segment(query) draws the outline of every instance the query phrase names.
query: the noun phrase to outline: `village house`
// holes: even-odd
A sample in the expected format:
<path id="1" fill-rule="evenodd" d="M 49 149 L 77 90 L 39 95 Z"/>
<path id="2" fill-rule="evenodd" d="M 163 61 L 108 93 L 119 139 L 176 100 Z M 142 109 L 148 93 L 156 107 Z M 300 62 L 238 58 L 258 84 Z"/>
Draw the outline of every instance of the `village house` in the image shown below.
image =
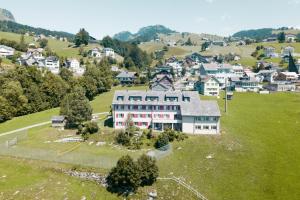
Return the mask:
<path id="1" fill-rule="evenodd" d="M 80 62 L 76 59 L 67 59 L 64 64 L 66 68 L 67 67 L 70 71 L 72 71 L 74 75 L 81 76 L 84 74 L 85 70 L 85 68 L 81 66 L 80 67 Z"/>
<path id="2" fill-rule="evenodd" d="M 232 66 L 229 64 L 222 64 L 214 63 L 210 63 L 208 64 L 201 64 L 200 67 L 200 75 L 203 76 L 214 76 L 219 82 L 221 88 L 224 88 L 225 86 L 226 79 L 233 77 L 236 77 L 236 75 L 233 70 Z"/>
<path id="3" fill-rule="evenodd" d="M 6 58 L 14 55 L 15 51 L 16 50 L 12 48 L 4 45 L 0 45 L 0 57 Z"/>
<path id="4" fill-rule="evenodd" d="M 267 47 L 264 48 L 264 53 L 265 57 L 269 58 L 278 57 L 278 55 L 275 51 L 277 50 L 273 47 L 271 46 Z"/>
<path id="5" fill-rule="evenodd" d="M 244 70 L 243 66 L 239 65 L 233 65 L 232 68 L 234 74 L 239 77 L 243 76 L 244 72 Z"/>
<path id="6" fill-rule="evenodd" d="M 121 71 L 123 72 L 119 73 L 116 77 L 122 85 L 129 84 L 133 84 L 134 82 L 137 78 L 137 73 L 135 72 Z"/>
<path id="7" fill-rule="evenodd" d="M 91 57 L 97 58 L 101 58 L 101 50 L 97 47 L 94 48 L 88 51 L 88 55 Z"/>
<path id="8" fill-rule="evenodd" d="M 116 58 L 115 57 L 115 53 L 113 49 L 109 48 L 104 48 L 102 52 L 103 52 L 103 56 L 106 57 Z"/>
<path id="9" fill-rule="evenodd" d="M 196 82 L 198 81 L 198 78 L 194 76 L 190 76 L 187 78 L 183 81 L 182 80 L 183 88 L 181 89 L 189 91 L 190 90 L 192 90 L 193 91 L 195 87 Z"/>
<path id="10" fill-rule="evenodd" d="M 54 74 L 59 74 L 59 69 L 60 65 L 59 64 L 60 62 L 58 58 L 54 56 L 49 56 L 51 57 L 47 57 L 45 60 L 45 68 L 47 69 Z"/>
<path id="11" fill-rule="evenodd" d="M 280 72 L 276 78 L 277 81 L 294 81 L 298 80 L 298 75 L 294 72 Z"/>
<path id="12" fill-rule="evenodd" d="M 173 70 L 175 76 L 177 77 L 181 77 L 181 72 L 182 74 L 183 67 L 180 63 L 175 61 L 176 62 L 172 62 L 166 63 L 166 66 L 170 66 Z"/>
<path id="13" fill-rule="evenodd" d="M 277 76 L 278 76 L 278 72 L 275 70 L 261 70 L 257 73 L 257 77 L 261 77 L 261 81 L 264 82 L 268 82 L 272 83 Z"/>
<path id="14" fill-rule="evenodd" d="M 213 76 L 200 76 L 199 81 L 198 80 L 195 84 L 195 90 L 199 92 L 201 94 L 207 96 L 219 96 L 220 90 L 219 81 Z"/>
<path id="15" fill-rule="evenodd" d="M 296 86 L 295 83 L 293 83 L 286 81 L 276 81 L 278 82 L 274 82 L 267 85 L 265 85 L 262 87 L 270 91 L 284 92 L 285 91 L 294 91 L 296 90 Z"/>
<path id="16" fill-rule="evenodd" d="M 245 75 L 242 77 L 231 77 L 230 80 L 230 88 L 235 91 L 240 92 L 258 92 L 262 87 L 259 83 L 259 81 L 254 77 L 249 76 Z"/>
<path id="17" fill-rule="evenodd" d="M 283 48 L 282 49 L 282 57 L 287 57 L 291 54 L 293 57 L 294 53 L 294 47 L 290 46 L 288 46 Z"/>
<path id="18" fill-rule="evenodd" d="M 172 75 L 168 73 L 164 73 L 162 72 L 160 73 L 155 75 L 153 79 L 150 82 L 149 89 L 155 91 L 167 91 L 174 90 L 173 81 Z"/>
<path id="19" fill-rule="evenodd" d="M 296 42 L 297 36 L 293 34 L 286 34 L 285 37 L 286 42 Z"/>
<path id="20" fill-rule="evenodd" d="M 129 118 L 130 118 L 134 125 L 141 129 L 153 128 L 154 130 L 161 131 L 168 128 L 190 134 L 216 134 L 220 133 L 220 120 L 221 114 L 218 105 L 216 101 L 207 101 L 201 100 L 197 92 L 193 91 L 172 91 L 168 92 L 160 91 L 116 91 L 113 98 L 112 105 L 112 112 L 114 128 L 117 129 L 125 129 Z"/>
<path id="21" fill-rule="evenodd" d="M 186 57 L 190 59 L 194 62 L 197 63 L 208 63 L 212 61 L 212 57 L 208 56 L 202 56 L 202 55 L 198 53 L 194 53 L 189 56 Z"/>

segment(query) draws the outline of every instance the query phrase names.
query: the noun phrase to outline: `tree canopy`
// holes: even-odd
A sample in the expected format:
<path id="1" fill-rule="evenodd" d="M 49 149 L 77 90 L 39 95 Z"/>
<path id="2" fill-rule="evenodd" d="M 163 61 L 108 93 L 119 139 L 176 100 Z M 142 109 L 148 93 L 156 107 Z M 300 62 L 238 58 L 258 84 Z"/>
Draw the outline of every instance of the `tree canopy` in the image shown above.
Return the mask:
<path id="1" fill-rule="evenodd" d="M 88 32 L 83 28 L 81 29 L 80 29 L 78 33 L 75 36 L 74 42 L 77 47 L 78 47 L 83 44 L 86 45 L 88 45 L 89 39 L 90 37 Z"/>

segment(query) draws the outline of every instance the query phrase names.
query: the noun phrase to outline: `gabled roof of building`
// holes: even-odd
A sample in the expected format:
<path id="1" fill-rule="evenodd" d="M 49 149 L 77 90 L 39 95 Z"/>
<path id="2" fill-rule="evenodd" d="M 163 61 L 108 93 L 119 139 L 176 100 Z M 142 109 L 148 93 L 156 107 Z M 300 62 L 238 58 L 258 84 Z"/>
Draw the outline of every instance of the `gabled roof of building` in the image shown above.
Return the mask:
<path id="1" fill-rule="evenodd" d="M 123 71 L 117 75 L 117 78 L 127 78 L 125 77 L 130 78 L 136 77 L 134 76 L 138 73 L 134 72 Z"/>
<path id="2" fill-rule="evenodd" d="M 213 79 L 217 82 L 219 83 L 219 80 L 213 76 L 208 76 L 210 75 L 206 76 L 200 76 L 200 77 L 199 81 L 205 83 L 212 79 Z"/>
<path id="3" fill-rule="evenodd" d="M 128 105 L 179 105 L 181 110 L 181 114 L 184 116 L 221 116 L 220 111 L 218 105 L 216 101 L 204 101 L 200 100 L 200 97 L 197 91 L 156 91 L 148 90 L 150 91 L 124 90 L 115 91 L 114 97 L 112 103 L 114 106 L 115 104 Z M 130 96 L 136 97 L 137 96 L 141 97 L 141 101 L 134 101 L 128 100 Z M 166 101 L 165 98 L 168 97 L 176 97 L 179 101 Z M 156 97 L 159 99 L 156 101 L 146 101 L 146 97 Z M 184 97 L 189 97 L 190 101 L 184 101 Z M 118 100 L 119 96 L 123 97 L 122 100 Z"/>

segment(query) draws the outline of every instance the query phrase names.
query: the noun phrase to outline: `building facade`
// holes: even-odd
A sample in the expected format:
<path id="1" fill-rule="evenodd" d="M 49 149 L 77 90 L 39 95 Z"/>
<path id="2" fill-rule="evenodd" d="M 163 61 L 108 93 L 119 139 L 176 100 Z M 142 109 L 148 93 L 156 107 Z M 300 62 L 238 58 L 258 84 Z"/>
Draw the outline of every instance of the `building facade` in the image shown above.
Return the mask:
<path id="1" fill-rule="evenodd" d="M 206 76 L 204 77 L 200 77 L 200 79 L 195 85 L 195 90 L 196 90 L 201 94 L 207 96 L 219 96 L 220 90 L 219 81 L 213 76 Z"/>
<path id="2" fill-rule="evenodd" d="M 169 128 L 189 134 L 218 134 L 220 131 L 220 120 L 221 114 L 218 105 L 216 101 L 205 101 L 201 100 L 197 92 L 193 91 L 172 91 L 168 92 L 160 91 L 116 91 L 112 103 L 112 111 L 114 127 L 116 129 L 124 129 L 130 118 L 133 124 L 141 129 L 153 128 L 153 130 L 162 131 L 167 128 Z"/>

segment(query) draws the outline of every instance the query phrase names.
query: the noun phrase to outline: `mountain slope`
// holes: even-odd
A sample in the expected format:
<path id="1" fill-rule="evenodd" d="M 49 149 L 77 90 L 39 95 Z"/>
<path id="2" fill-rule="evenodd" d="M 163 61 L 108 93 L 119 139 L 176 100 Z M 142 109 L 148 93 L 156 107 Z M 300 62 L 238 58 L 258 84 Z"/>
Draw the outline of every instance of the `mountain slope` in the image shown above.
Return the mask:
<path id="1" fill-rule="evenodd" d="M 12 13 L 9 11 L 5 9 L 0 8 L 0 21 L 11 21 L 15 22 L 15 19 Z"/>
<path id="2" fill-rule="evenodd" d="M 153 26 L 149 26 L 141 28 L 138 32 L 134 34 L 127 31 L 125 31 L 118 33 L 113 36 L 114 39 L 117 39 L 123 41 L 136 41 L 145 42 L 158 38 L 158 35 L 161 34 L 166 34 L 176 33 L 176 31 L 170 29 L 162 25 L 151 25 Z"/>
<path id="3" fill-rule="evenodd" d="M 37 28 L 30 26 L 25 25 L 16 23 L 12 21 L 0 21 L 0 31 L 6 32 L 10 32 L 14 33 L 23 34 L 27 32 L 33 32 L 38 35 L 41 34 L 45 34 L 43 35 L 48 36 L 50 35 L 60 37 L 65 37 L 69 39 L 67 40 L 73 40 L 74 36 L 74 34 L 58 31 L 52 31 L 45 29 L 41 28 Z"/>

